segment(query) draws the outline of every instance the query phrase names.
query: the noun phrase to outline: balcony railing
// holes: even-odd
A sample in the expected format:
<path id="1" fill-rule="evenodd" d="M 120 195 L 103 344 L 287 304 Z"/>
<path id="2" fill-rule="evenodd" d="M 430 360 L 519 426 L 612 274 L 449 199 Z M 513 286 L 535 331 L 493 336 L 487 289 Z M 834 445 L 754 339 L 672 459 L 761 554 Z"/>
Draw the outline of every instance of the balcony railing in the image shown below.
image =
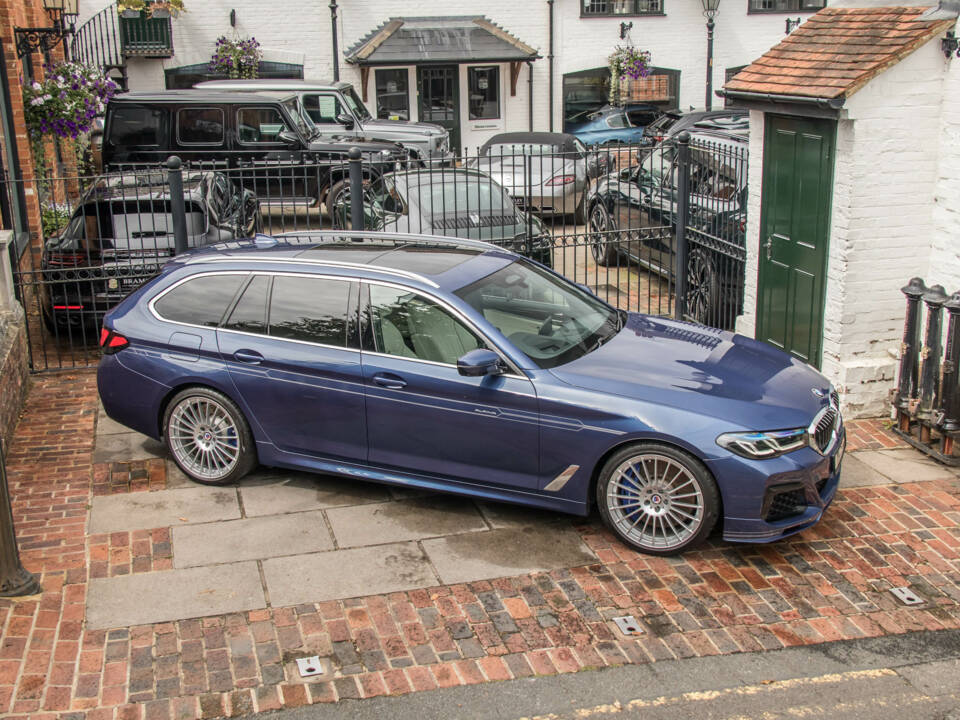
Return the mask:
<path id="1" fill-rule="evenodd" d="M 131 18 L 120 16 L 119 21 L 122 51 L 125 56 L 166 58 L 173 55 L 173 40 L 171 18 L 148 18 L 145 12 L 141 11 L 139 17 Z"/>

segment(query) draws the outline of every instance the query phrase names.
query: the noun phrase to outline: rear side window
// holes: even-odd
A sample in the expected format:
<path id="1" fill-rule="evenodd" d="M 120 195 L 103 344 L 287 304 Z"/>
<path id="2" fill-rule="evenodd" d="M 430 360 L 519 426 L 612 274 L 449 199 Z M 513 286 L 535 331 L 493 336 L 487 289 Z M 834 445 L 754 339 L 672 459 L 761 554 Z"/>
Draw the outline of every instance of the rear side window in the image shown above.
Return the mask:
<path id="1" fill-rule="evenodd" d="M 216 108 L 186 108 L 178 111 L 177 116 L 177 133 L 178 143 L 182 145 L 199 145 L 222 144 L 224 137 L 224 115 L 223 110 Z"/>
<path id="2" fill-rule="evenodd" d="M 319 278 L 292 277 L 276 276 L 270 302 L 269 325 L 270 336 L 342 347 L 346 347 L 347 310 L 351 282 Z"/>
<path id="3" fill-rule="evenodd" d="M 263 143 L 277 143 L 280 132 L 289 129 L 282 115 L 276 108 L 244 108 L 237 111 L 237 129 L 240 142 L 252 144 Z"/>
<path id="4" fill-rule="evenodd" d="M 224 326 L 227 329 L 244 332 L 260 334 L 265 334 L 267 329 L 267 305 L 270 277 L 263 275 L 258 275 L 253 278 L 242 294 Z"/>
<path id="5" fill-rule="evenodd" d="M 159 316 L 168 321 L 213 327 L 218 326 L 223 316 L 246 277 L 243 273 L 236 275 L 216 275 L 198 276 L 175 287 L 154 302 L 154 310 Z"/>
<path id="6" fill-rule="evenodd" d="M 116 146 L 150 147 L 160 145 L 163 113 L 160 109 L 133 105 L 119 105 L 114 108 L 110 117 L 109 142 Z"/>

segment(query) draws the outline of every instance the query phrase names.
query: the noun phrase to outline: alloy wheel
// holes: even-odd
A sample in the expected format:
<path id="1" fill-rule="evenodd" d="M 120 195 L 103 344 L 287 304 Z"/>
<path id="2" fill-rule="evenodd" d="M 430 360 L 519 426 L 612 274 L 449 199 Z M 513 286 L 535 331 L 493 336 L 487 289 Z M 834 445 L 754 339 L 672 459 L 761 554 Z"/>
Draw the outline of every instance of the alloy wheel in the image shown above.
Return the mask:
<path id="1" fill-rule="evenodd" d="M 178 463 L 197 477 L 207 481 L 215 482 L 228 476 L 235 468 L 240 458 L 240 439 L 237 425 L 230 412 L 222 405 L 211 398 L 200 396 L 188 396 L 177 403 L 170 414 L 167 429 L 170 447 Z"/>

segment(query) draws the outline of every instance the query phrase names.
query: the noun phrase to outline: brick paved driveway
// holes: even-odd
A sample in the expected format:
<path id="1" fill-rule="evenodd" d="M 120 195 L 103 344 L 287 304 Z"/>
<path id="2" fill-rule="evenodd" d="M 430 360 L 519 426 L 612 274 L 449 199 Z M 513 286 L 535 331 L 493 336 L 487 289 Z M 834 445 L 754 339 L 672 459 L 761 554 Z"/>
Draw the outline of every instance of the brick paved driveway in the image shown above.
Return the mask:
<path id="1" fill-rule="evenodd" d="M 7 460 L 24 565 L 42 575 L 43 595 L 0 603 L 0 713 L 33 718 L 152 718 L 239 715 L 257 710 L 575 670 L 582 668 L 751 651 L 921 630 L 960 627 L 960 483 L 954 473 L 919 461 L 913 451 L 900 449 L 876 421 L 852 425 L 845 483 L 825 522 L 793 539 L 768 546 L 739 546 L 716 541 L 677 560 L 646 557 L 623 548 L 593 520 L 571 523 L 596 562 L 457 584 L 435 584 L 376 595 L 264 607 L 164 622 L 92 628 L 88 605 L 96 583 L 121 576 L 145 577 L 172 570 L 181 560 L 170 526 L 89 533 L 90 511 L 105 495 L 161 498 L 180 482 L 160 458 L 95 465 L 93 439 L 98 414 L 92 373 L 39 377 Z M 320 654 L 329 672 L 313 682 L 301 682 L 293 667 L 295 658 Z M 644 634 L 629 638 L 618 633 L 609 618 L 632 613 L 643 623 Z M 926 601 L 913 609 L 898 604 L 887 589 L 908 584 Z M 143 595 L 142 605 L 162 604 L 162 598 Z"/>

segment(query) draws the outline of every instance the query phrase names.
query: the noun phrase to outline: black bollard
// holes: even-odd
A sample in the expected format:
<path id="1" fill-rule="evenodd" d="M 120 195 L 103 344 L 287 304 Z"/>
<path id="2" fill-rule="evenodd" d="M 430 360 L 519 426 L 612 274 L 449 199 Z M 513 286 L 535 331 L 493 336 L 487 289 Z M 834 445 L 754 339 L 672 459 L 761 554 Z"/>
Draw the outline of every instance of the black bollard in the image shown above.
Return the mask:
<path id="1" fill-rule="evenodd" d="M 960 429 L 960 292 L 955 292 L 944 305 L 949 313 L 946 348 L 944 357 L 940 407 L 944 418 L 942 428 L 948 432 L 955 432 Z"/>
<path id="2" fill-rule="evenodd" d="M 941 323 L 942 309 L 947 297 L 942 286 L 934 284 L 922 298 L 927 307 L 927 324 L 925 341 L 922 353 L 922 365 L 920 373 L 919 402 L 917 417 L 928 422 L 933 418 L 934 410 L 937 406 L 938 387 L 941 355 Z M 929 436 L 929 426 L 921 431 L 923 435 Z"/>
<path id="3" fill-rule="evenodd" d="M 921 297 L 927 290 L 922 279 L 915 276 L 901 290 L 907 298 L 907 305 L 901 350 L 898 387 L 896 403 L 897 409 L 908 410 L 912 400 L 917 399 L 918 381 L 918 356 L 920 351 L 921 333 Z"/>
<path id="4" fill-rule="evenodd" d="M 352 229 L 358 231 L 364 230 L 363 186 L 362 169 L 362 153 L 360 149 L 354 146 L 348 150 L 350 194 L 350 213 Z"/>

